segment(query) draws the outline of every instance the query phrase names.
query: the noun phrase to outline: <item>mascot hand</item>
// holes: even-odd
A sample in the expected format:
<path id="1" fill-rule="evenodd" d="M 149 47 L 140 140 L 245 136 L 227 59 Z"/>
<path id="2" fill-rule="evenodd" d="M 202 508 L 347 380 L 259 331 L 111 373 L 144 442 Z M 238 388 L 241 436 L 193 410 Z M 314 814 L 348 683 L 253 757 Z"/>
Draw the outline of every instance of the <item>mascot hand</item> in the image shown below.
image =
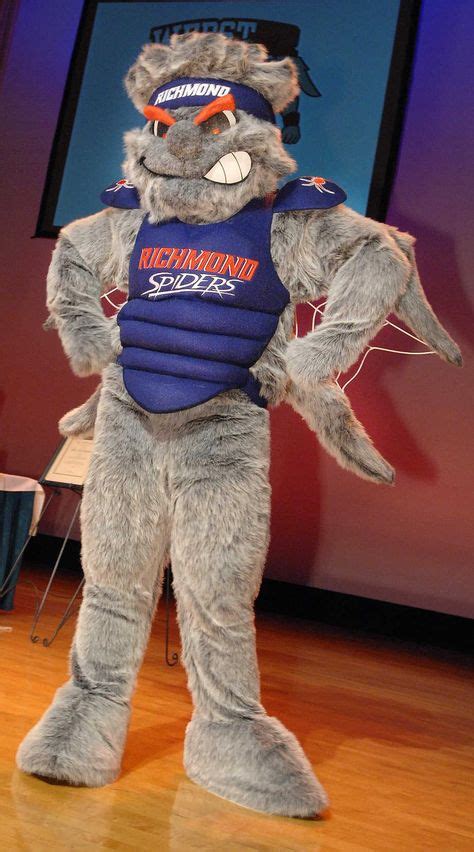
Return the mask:
<path id="1" fill-rule="evenodd" d="M 77 376 L 84 377 L 94 374 L 100 374 L 104 368 L 114 359 L 114 347 L 111 335 L 111 320 L 87 317 L 87 324 L 84 316 L 78 316 L 76 323 L 69 322 L 67 329 L 61 329 L 61 323 L 57 323 L 64 350 L 69 360 L 72 370 Z"/>

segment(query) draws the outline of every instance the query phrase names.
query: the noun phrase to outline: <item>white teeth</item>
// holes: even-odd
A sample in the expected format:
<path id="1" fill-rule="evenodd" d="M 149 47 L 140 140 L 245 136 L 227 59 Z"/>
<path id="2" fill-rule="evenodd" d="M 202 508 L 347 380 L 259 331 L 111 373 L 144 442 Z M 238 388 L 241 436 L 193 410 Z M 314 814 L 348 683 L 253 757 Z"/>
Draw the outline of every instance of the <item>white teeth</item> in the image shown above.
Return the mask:
<path id="1" fill-rule="evenodd" d="M 219 159 L 215 164 L 203 177 L 210 181 L 223 184 L 233 184 L 243 181 L 248 175 L 252 165 L 250 155 L 245 151 L 237 151 L 226 154 Z"/>

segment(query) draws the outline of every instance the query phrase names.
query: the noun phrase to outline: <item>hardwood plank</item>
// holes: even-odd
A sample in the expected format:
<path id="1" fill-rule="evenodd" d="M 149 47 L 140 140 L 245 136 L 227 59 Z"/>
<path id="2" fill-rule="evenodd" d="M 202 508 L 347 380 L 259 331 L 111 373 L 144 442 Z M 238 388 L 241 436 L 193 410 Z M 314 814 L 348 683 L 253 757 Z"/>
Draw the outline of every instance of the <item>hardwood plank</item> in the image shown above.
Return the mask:
<path id="1" fill-rule="evenodd" d="M 102 789 L 77 789 L 47 784 L 16 771 L 13 760 L 18 743 L 49 703 L 54 691 L 65 679 L 74 621 L 69 622 L 49 649 L 28 640 L 33 610 L 32 589 L 23 586 L 17 591 L 17 612 L 0 616 L 0 626 L 13 626 L 12 633 L 0 632 L 1 677 L 0 684 L 0 763 L 1 849 L 10 850 L 174 850 L 212 850 L 230 852 L 250 850 L 337 850 L 341 852 L 462 852 L 474 849 L 472 708 L 474 704 L 474 686 L 468 678 L 468 661 L 462 655 L 351 633 L 306 621 L 266 614 L 258 616 L 258 637 L 264 702 L 270 714 L 278 716 L 297 735 L 331 796 L 331 809 L 322 820 L 308 821 L 266 816 L 237 806 L 204 792 L 185 777 L 181 762 L 184 731 L 191 711 L 184 670 L 164 665 L 164 615 L 160 608 L 138 686 L 122 774 L 117 783 Z M 41 627 L 43 636 L 50 632 L 65 602 L 52 599 Z M 66 596 L 73 588 L 73 579 L 64 577 L 55 589 Z M 36 584 L 44 583 L 44 573 L 32 574 Z M 173 617 L 172 638 L 177 647 L 177 628 Z"/>

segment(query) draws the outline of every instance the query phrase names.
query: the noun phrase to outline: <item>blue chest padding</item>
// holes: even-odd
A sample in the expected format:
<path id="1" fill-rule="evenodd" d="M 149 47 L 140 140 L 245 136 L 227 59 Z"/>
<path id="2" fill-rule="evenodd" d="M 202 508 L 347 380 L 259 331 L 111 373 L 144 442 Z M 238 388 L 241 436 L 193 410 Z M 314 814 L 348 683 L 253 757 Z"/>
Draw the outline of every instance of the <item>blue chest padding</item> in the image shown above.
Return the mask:
<path id="1" fill-rule="evenodd" d="M 279 318 L 289 300 L 289 294 L 278 277 L 271 258 L 270 245 L 271 221 L 274 213 L 286 210 L 323 209 L 342 203 L 347 196 L 337 185 L 322 178 L 298 178 L 285 185 L 276 196 L 272 207 L 256 199 L 228 220 L 204 225 L 190 225 L 175 219 L 153 226 L 146 216 L 137 235 L 130 263 L 129 298 L 117 316 L 123 350 L 117 361 L 123 368 L 124 383 L 131 396 L 146 410 L 156 413 L 172 412 L 200 404 L 225 391 L 242 388 L 257 405 L 264 407 L 267 403 L 260 395 L 260 386 L 248 369 L 257 362 L 276 330 Z M 110 206 L 132 209 L 140 206 L 137 190 L 122 179 L 101 194 L 102 201 Z"/>
<path id="2" fill-rule="evenodd" d="M 120 179 L 104 189 L 100 196 L 101 202 L 108 206 L 126 209 L 134 209 L 140 207 L 140 203 L 138 193 L 135 187 L 129 183 L 124 179 Z"/>
<path id="3" fill-rule="evenodd" d="M 278 212 L 308 209 L 327 209 L 343 203 L 347 197 L 344 191 L 334 183 L 320 177 L 302 177 L 288 182 L 277 193 L 273 206 L 273 211 Z"/>
<path id="4" fill-rule="evenodd" d="M 157 413 L 171 412 L 200 404 L 225 391 L 242 388 L 257 405 L 265 406 L 258 383 L 248 370 L 260 357 L 277 328 L 279 317 L 289 300 L 289 294 L 277 276 L 270 254 L 270 237 L 272 208 L 259 201 L 255 201 L 226 221 L 204 225 L 191 225 L 175 220 L 153 226 L 146 217 L 139 231 L 130 261 L 129 300 L 117 314 L 123 350 L 117 361 L 122 365 L 125 386 L 132 397 L 146 410 Z"/>

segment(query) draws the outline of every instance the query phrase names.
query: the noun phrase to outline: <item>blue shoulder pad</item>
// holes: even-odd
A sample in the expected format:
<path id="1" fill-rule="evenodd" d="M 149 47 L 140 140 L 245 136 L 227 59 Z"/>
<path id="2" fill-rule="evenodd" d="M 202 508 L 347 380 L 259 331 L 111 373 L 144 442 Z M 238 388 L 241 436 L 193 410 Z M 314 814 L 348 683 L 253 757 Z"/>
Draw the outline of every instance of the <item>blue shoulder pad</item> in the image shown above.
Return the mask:
<path id="1" fill-rule="evenodd" d="M 277 192 L 273 206 L 273 211 L 278 212 L 307 209 L 324 209 L 336 206 L 344 202 L 347 197 L 345 192 L 334 183 L 321 177 L 302 177 L 290 181 Z"/>
<path id="2" fill-rule="evenodd" d="M 119 208 L 130 209 L 139 208 L 140 204 L 139 197 L 136 188 L 125 179 L 118 180 L 113 184 L 107 187 L 100 195 L 100 200 L 108 206 Z"/>

